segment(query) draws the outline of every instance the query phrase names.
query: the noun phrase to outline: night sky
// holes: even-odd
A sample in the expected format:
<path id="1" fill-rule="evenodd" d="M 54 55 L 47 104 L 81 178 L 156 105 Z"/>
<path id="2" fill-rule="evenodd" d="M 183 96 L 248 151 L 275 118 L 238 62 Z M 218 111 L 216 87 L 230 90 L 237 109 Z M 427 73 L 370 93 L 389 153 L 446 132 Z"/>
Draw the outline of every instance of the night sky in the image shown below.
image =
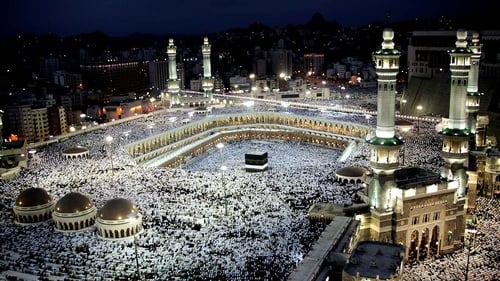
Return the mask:
<path id="1" fill-rule="evenodd" d="M 466 11 L 487 10 L 478 4 L 489 1 L 483 0 L 471 1 L 473 7 L 456 7 L 457 3 L 467 3 L 466 1 L 448 0 L 344 0 L 340 1 L 330 0 L 2 0 L 0 15 L 0 36 L 8 36 L 23 32 L 45 33 L 52 32 L 62 36 L 98 31 L 114 36 L 128 35 L 137 32 L 157 34 L 199 34 L 217 32 L 236 27 L 246 27 L 253 23 L 257 22 L 271 26 L 283 26 L 287 24 L 302 24 L 307 22 L 315 12 L 319 12 L 329 21 L 334 21 L 346 27 L 356 27 L 376 21 L 385 21 L 385 15 L 389 10 L 393 21 L 408 20 L 419 18 L 425 19 L 441 16 L 451 16 L 464 15 Z"/>

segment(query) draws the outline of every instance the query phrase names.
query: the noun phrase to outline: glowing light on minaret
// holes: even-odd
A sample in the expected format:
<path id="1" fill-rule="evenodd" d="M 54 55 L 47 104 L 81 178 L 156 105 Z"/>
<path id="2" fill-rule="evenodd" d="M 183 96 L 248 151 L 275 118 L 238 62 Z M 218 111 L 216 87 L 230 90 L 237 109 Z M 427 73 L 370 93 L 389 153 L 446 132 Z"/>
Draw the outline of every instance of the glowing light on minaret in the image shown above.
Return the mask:
<path id="1" fill-rule="evenodd" d="M 170 99 L 170 104 L 180 104 L 179 92 L 180 88 L 179 85 L 179 81 L 177 75 L 176 52 L 177 49 L 175 45 L 173 39 L 169 39 L 167 50 L 168 60 L 168 72 L 169 78 L 168 82 L 167 89 L 171 96 Z"/>
<path id="2" fill-rule="evenodd" d="M 205 93 L 205 97 L 207 97 L 211 98 L 212 96 L 212 92 L 214 85 L 211 73 L 211 63 L 210 59 L 211 51 L 211 45 L 210 45 L 207 37 L 205 37 L 204 40 L 202 47 L 203 63 L 203 70 L 202 87 Z"/>
<path id="3" fill-rule="evenodd" d="M 467 31 L 463 30 L 457 30 L 457 40 L 455 44 L 455 48 L 449 51 L 450 59 L 450 67 L 451 75 L 449 115 L 448 124 L 441 132 L 443 139 L 441 154 L 446 164 L 444 169 L 442 175 L 458 182 L 459 186 L 457 192 L 459 197 L 464 196 L 467 179 L 464 168 L 464 165 L 468 158 L 469 148 L 468 142 L 471 132 L 467 125 L 467 114 L 466 110 L 467 92 L 472 52 L 467 45 Z"/>

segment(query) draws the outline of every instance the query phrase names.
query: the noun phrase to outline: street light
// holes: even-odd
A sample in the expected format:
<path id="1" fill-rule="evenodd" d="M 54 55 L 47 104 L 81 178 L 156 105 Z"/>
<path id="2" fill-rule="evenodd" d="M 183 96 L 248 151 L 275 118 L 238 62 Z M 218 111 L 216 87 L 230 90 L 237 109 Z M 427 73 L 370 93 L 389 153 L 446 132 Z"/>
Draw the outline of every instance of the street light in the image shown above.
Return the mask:
<path id="1" fill-rule="evenodd" d="M 152 105 L 152 116 L 154 116 L 155 106 L 155 104 L 154 104 L 156 100 L 153 96 L 151 99 L 150 97 L 150 101 Z"/>
<path id="2" fill-rule="evenodd" d="M 226 216 L 228 215 L 227 198 L 227 193 L 224 180 L 224 171 L 226 171 L 228 166 L 222 165 L 220 169 L 221 171 L 221 187 L 223 188 L 224 194 L 225 213 L 225 217 Z"/>
<path id="3" fill-rule="evenodd" d="M 133 224 L 133 228 L 135 228 L 132 230 L 133 234 L 133 240 L 135 256 L 136 268 L 137 280 L 142 280 L 141 274 L 140 271 L 138 255 L 138 244 L 137 233 L 135 230 L 137 229 L 138 219 L 134 216 L 129 216 L 129 222 Z"/>
<path id="4" fill-rule="evenodd" d="M 138 256 L 138 243 L 137 234 L 134 234 L 134 243 L 135 255 L 136 267 L 138 280 L 142 280 L 141 274 L 140 271 Z"/>
<path id="5" fill-rule="evenodd" d="M 153 135 L 152 134 L 152 131 L 155 125 L 155 123 L 149 123 L 151 124 L 147 124 L 149 125 L 147 126 L 149 130 L 149 136 Z"/>
<path id="6" fill-rule="evenodd" d="M 282 80 L 283 78 L 283 90 L 285 87 L 284 88 L 285 84 L 285 72 L 284 74 L 283 72 L 279 74 L 279 76 Z M 278 85 L 279 90 L 281 90 L 282 86 L 281 88 L 281 81 L 280 79 L 279 82 L 280 85 Z"/>
<path id="7" fill-rule="evenodd" d="M 420 112 L 422 111 L 423 107 L 421 105 L 417 105 L 416 110 L 417 108 L 417 132 L 419 132 L 419 127 L 420 127 L 419 123 L 420 117 Z"/>
<path id="8" fill-rule="evenodd" d="M 469 280 L 468 279 L 469 264 L 471 251 L 472 243 L 474 242 L 477 231 L 476 229 L 473 229 L 468 231 L 469 235 L 468 240 L 468 250 L 466 267 L 465 276 L 465 281 Z M 473 234 L 473 236 L 471 235 L 469 234 Z"/>
<path id="9" fill-rule="evenodd" d="M 401 101 L 402 105 L 400 110 L 401 112 L 401 114 L 405 114 L 407 112 L 405 112 L 407 100 L 406 99 L 402 99 Z"/>
<path id="10" fill-rule="evenodd" d="M 255 73 L 254 75 L 253 73 L 249 75 L 250 81 L 251 96 L 252 98 L 254 97 L 254 93 L 256 89 L 255 84 Z"/>
<path id="11" fill-rule="evenodd" d="M 113 161 L 111 151 L 111 146 L 113 139 L 113 137 L 109 135 L 105 137 L 105 140 L 108 145 L 108 157 L 110 158 L 111 168 L 112 173 L 114 172 L 113 163 Z"/>
<path id="12" fill-rule="evenodd" d="M 83 125 L 85 124 L 84 121 L 85 121 L 86 115 L 85 113 L 81 113 L 80 115 L 81 121 L 80 119 L 81 125 L 81 129 L 85 129 L 87 127 Z"/>
<path id="13" fill-rule="evenodd" d="M 222 167 L 223 163 L 223 157 L 222 150 L 224 147 L 224 143 L 220 142 L 216 144 L 216 148 L 218 148 L 220 152 L 220 164 Z"/>

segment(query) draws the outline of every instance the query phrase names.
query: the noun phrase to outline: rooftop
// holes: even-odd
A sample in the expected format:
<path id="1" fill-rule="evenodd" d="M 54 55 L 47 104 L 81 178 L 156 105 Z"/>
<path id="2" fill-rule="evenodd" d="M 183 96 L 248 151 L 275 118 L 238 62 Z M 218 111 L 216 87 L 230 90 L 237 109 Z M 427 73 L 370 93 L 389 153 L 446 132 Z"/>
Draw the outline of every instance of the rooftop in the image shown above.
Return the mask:
<path id="1" fill-rule="evenodd" d="M 351 254 L 349 261 L 344 267 L 343 271 L 352 276 L 357 276 L 358 272 L 360 277 L 365 277 L 374 279 L 378 277 L 382 280 L 391 278 L 393 276 L 397 276 L 402 265 L 405 249 L 403 245 L 374 241 L 363 241 L 358 243 L 355 249 Z"/>
<path id="2" fill-rule="evenodd" d="M 394 179 L 396 183 L 398 188 L 404 189 L 408 189 L 413 188 L 417 186 L 424 186 L 439 183 L 443 181 L 438 174 L 434 173 L 433 172 L 416 167 L 410 167 L 406 168 L 397 169 L 394 173 Z"/>

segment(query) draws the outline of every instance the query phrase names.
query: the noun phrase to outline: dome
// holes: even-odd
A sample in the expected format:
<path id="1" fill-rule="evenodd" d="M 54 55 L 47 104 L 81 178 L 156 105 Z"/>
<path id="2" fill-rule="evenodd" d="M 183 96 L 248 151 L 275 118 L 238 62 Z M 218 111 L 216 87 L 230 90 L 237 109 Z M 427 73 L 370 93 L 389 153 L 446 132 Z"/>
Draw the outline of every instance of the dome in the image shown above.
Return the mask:
<path id="1" fill-rule="evenodd" d="M 68 148 L 63 151 L 64 154 L 80 154 L 88 152 L 89 150 L 88 148 L 81 146 L 73 146 Z"/>
<path id="2" fill-rule="evenodd" d="M 132 202 L 127 199 L 121 198 L 116 198 L 108 201 L 105 204 L 99 211 L 97 217 L 103 220 L 120 220 L 128 218 L 132 219 L 138 217 L 138 211 L 136 207 L 132 203 Z"/>
<path id="3" fill-rule="evenodd" d="M 52 197 L 47 193 L 47 191 L 41 188 L 30 188 L 21 192 L 19 196 L 18 196 L 16 200 L 15 205 L 19 207 L 31 207 L 43 205 L 48 203 L 52 201 Z"/>
<path id="4" fill-rule="evenodd" d="M 55 206 L 55 211 L 59 213 L 76 213 L 84 211 L 92 207 L 92 204 L 89 198 L 84 195 L 76 192 L 72 192 L 67 194 L 58 200 Z"/>
<path id="5" fill-rule="evenodd" d="M 356 167 L 350 166 L 352 167 L 344 167 L 337 170 L 336 169 L 336 173 L 338 176 L 349 177 L 363 177 L 367 172 L 367 170 L 365 168 L 361 167 Z"/>
<path id="6" fill-rule="evenodd" d="M 72 146 L 67 148 L 62 152 L 72 154 L 77 153 L 81 153 L 89 151 L 89 149 L 85 147 L 81 146 Z"/>

